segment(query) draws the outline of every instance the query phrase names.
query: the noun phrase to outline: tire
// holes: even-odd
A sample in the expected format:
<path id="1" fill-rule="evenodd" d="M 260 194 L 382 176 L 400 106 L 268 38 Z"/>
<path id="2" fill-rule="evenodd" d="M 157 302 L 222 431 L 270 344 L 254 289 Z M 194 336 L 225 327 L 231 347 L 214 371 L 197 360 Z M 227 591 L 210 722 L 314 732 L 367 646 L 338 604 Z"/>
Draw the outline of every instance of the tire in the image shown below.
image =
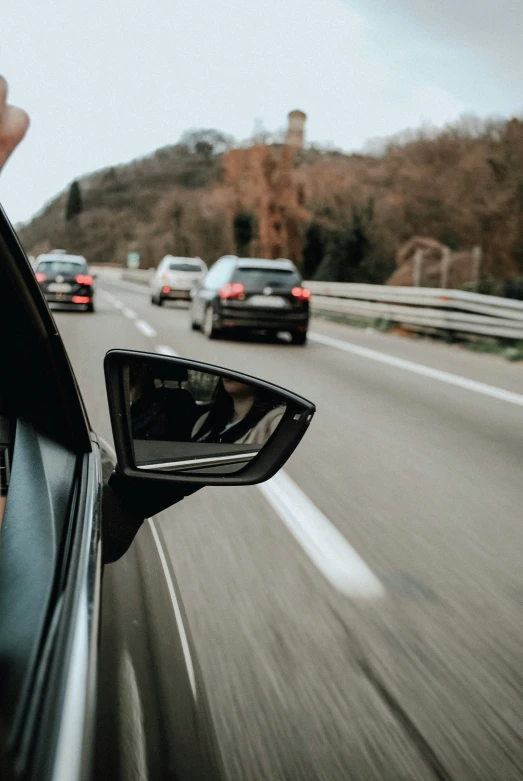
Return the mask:
<path id="1" fill-rule="evenodd" d="M 193 308 L 191 306 L 190 311 L 190 324 L 191 328 L 193 331 L 197 331 L 201 330 L 201 325 L 196 322 L 194 318 L 193 312 Z"/>
<path id="2" fill-rule="evenodd" d="M 93 313 L 95 312 L 95 308 L 94 303 L 91 302 L 91 303 L 87 305 L 87 307 L 86 311 L 89 313 Z"/>
<path id="3" fill-rule="evenodd" d="M 213 310 L 212 306 L 208 306 L 205 311 L 204 320 L 203 319 L 202 329 L 205 335 L 210 339 L 214 339 L 219 338 L 220 333 L 218 329 L 216 329 L 213 323 Z"/>
<path id="4" fill-rule="evenodd" d="M 291 333 L 292 344 L 302 346 L 306 345 L 307 341 L 307 332 L 296 331 Z"/>
<path id="5" fill-rule="evenodd" d="M 152 305 L 156 305 L 157 301 L 156 303 L 156 299 L 153 293 L 151 296 L 151 303 Z"/>
<path id="6" fill-rule="evenodd" d="M 164 300 L 159 294 L 157 301 L 158 306 L 163 306 Z"/>

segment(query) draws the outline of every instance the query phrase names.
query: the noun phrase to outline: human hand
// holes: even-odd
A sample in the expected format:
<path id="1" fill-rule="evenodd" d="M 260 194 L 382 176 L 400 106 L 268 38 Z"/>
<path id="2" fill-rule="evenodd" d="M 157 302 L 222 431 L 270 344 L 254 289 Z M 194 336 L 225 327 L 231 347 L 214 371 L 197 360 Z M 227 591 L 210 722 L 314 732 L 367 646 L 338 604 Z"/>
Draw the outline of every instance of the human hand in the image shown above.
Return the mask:
<path id="1" fill-rule="evenodd" d="M 29 123 L 29 118 L 25 111 L 7 103 L 8 85 L 4 78 L 0 76 L 0 171 L 10 155 L 24 136 L 27 130 Z"/>

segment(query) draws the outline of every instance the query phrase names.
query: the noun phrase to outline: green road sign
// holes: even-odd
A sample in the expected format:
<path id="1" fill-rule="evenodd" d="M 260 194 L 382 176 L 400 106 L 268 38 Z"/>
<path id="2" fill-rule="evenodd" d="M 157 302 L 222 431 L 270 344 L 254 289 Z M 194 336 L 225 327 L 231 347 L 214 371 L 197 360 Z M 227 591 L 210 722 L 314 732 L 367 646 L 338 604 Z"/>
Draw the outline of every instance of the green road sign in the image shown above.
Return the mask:
<path id="1" fill-rule="evenodd" d="M 140 259 L 140 254 L 137 252 L 129 252 L 127 258 L 127 267 L 130 268 L 137 268 L 139 267 Z"/>

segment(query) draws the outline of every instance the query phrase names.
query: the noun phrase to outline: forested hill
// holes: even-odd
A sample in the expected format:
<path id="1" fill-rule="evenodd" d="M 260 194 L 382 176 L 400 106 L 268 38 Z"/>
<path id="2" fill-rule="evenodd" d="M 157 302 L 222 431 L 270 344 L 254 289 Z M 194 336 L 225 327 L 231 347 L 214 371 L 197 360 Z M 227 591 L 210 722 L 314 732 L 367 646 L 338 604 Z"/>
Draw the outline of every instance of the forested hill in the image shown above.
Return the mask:
<path id="1" fill-rule="evenodd" d="M 413 236 L 432 238 L 456 251 L 467 251 L 474 246 L 482 247 L 483 277 L 499 282 L 523 274 L 523 121 L 483 121 L 471 118 L 439 131 L 412 132 L 387 141 L 371 154 L 348 154 L 311 148 L 296 153 L 279 143 L 262 143 L 259 139 L 250 146 L 236 147 L 231 139 L 213 129 L 186 133 L 179 143 L 160 149 L 145 158 L 83 176 L 76 185 L 60 194 L 18 232 L 29 255 L 60 247 L 83 254 L 92 262 L 124 262 L 130 250 L 140 251 L 142 268 L 156 265 L 164 254 L 199 256 L 211 264 L 220 255 L 232 252 L 259 257 L 290 257 L 302 266 L 305 276 L 344 281 L 385 282 L 395 269 L 398 250 Z"/>

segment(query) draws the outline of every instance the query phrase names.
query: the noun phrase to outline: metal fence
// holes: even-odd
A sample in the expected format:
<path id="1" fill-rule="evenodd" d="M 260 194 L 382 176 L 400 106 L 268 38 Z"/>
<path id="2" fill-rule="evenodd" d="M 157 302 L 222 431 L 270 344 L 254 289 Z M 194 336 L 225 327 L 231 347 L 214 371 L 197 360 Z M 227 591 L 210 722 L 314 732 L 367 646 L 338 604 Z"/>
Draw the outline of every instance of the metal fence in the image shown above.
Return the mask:
<path id="1" fill-rule="evenodd" d="M 451 333 L 523 340 L 523 302 L 499 297 L 442 288 L 398 287 L 349 283 L 306 282 L 313 295 L 311 299 L 314 311 L 370 320 L 382 320 L 414 329 L 443 331 Z"/>

